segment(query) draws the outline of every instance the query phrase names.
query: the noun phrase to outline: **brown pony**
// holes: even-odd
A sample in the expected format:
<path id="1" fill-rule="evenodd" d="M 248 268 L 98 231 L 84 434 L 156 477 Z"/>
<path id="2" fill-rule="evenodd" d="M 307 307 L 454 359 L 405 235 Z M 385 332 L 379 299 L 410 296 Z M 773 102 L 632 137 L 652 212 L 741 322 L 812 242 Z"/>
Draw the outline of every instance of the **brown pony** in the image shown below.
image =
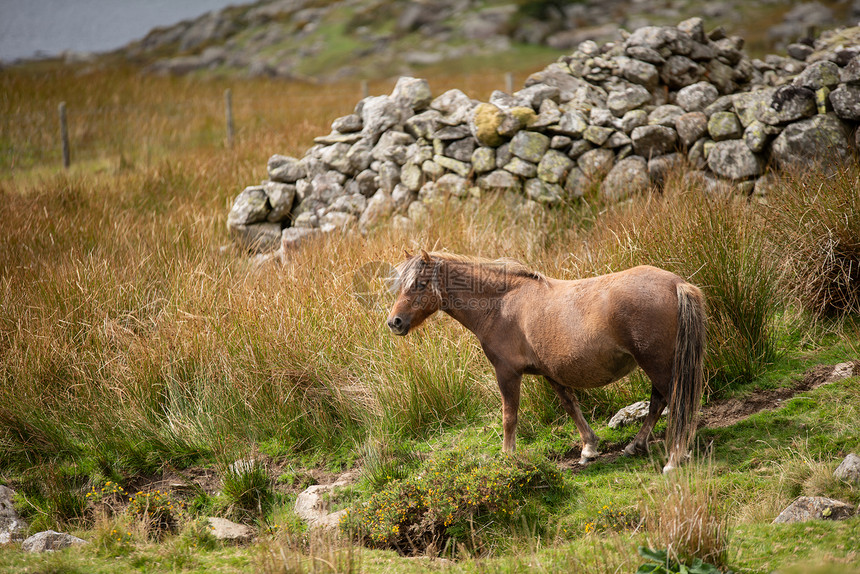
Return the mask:
<path id="1" fill-rule="evenodd" d="M 502 399 L 504 437 L 502 450 L 514 453 L 522 374 L 544 375 L 558 395 L 564 408 L 573 418 L 583 442 L 581 461 L 583 465 L 597 456 L 598 438 L 586 421 L 571 389 L 595 388 L 614 382 L 640 366 L 652 381 L 650 409 L 639 432 L 623 452 L 630 454 L 647 452 L 649 435 L 667 402 L 670 410 L 666 439 L 669 458 L 663 472 L 678 466 L 690 446 L 703 390 L 703 361 L 706 333 L 704 299 L 701 290 L 672 273 L 650 266 L 640 266 L 621 272 L 581 280 L 567 281 L 548 278 L 512 260 L 486 260 L 441 253 L 422 252 L 398 265 L 397 298 L 386 323 L 395 334 L 405 335 L 438 310 L 443 310 L 475 334 L 495 371 Z"/>

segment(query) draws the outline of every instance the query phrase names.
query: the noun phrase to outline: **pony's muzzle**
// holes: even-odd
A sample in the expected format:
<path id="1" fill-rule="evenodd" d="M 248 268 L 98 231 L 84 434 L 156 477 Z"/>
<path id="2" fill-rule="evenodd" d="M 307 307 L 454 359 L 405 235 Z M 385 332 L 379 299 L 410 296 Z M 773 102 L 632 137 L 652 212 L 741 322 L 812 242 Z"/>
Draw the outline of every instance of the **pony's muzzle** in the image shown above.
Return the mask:
<path id="1" fill-rule="evenodd" d="M 410 326 L 408 322 L 403 320 L 400 316 L 395 316 L 387 321 L 388 326 L 394 334 L 400 335 L 402 336 L 407 334 Z"/>

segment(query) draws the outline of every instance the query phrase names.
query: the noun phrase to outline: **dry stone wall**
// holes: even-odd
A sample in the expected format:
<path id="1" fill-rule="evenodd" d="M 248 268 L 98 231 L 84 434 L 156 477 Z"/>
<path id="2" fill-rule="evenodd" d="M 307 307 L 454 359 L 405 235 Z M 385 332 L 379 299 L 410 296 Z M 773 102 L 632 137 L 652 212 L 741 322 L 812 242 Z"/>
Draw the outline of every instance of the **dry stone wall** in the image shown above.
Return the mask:
<path id="1" fill-rule="evenodd" d="M 524 88 L 512 94 L 496 91 L 483 103 L 454 88 L 434 98 L 426 80 L 401 77 L 391 94 L 361 99 L 352 114 L 333 121 L 331 134 L 318 137 L 301 159 L 274 154 L 268 162 L 268 179 L 239 193 L 228 216 L 228 226 L 241 245 L 258 252 L 294 247 L 307 235 L 351 227 L 364 231 L 382 223 L 408 226 L 429 216 L 429 208 L 437 202 L 504 192 L 515 194 L 525 207 L 552 206 L 581 197 L 586 189 L 597 184 L 604 197 L 619 201 L 660 184 L 667 171 L 685 157 L 709 186 L 730 185 L 745 193 L 763 192 L 765 169 L 813 161 L 837 166 L 855 160 L 857 124 L 860 120 L 860 27 L 826 33 L 814 43 L 789 45 L 788 55 L 749 59 L 743 51 L 743 40 L 718 30 L 706 34 L 701 19 L 693 18 L 673 27 L 645 27 L 622 35 L 623 41 L 601 45 L 587 40 L 576 51 L 529 77 Z"/>

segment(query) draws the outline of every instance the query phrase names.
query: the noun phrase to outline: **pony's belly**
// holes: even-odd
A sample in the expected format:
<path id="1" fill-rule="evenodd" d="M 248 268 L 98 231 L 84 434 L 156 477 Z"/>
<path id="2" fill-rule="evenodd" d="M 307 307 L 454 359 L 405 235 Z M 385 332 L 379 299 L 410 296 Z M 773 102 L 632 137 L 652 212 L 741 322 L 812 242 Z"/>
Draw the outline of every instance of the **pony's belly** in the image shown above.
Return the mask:
<path id="1" fill-rule="evenodd" d="M 609 356 L 584 358 L 560 365 L 548 375 L 562 385 L 574 388 L 594 388 L 607 385 L 622 378 L 634 370 L 637 365 L 632 355 L 622 351 L 618 351 L 609 354 Z"/>

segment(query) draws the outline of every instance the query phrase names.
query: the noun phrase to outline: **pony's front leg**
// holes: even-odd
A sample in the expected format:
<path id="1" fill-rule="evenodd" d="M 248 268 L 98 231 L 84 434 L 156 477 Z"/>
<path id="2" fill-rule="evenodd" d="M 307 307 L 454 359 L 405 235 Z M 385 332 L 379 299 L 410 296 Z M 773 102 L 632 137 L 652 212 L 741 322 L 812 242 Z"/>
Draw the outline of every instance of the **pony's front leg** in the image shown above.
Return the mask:
<path id="1" fill-rule="evenodd" d="M 516 430 L 518 419 L 518 410 L 520 401 L 521 387 L 521 374 L 505 369 L 496 368 L 496 373 L 498 385 L 501 393 L 502 401 L 503 429 L 504 434 L 503 445 L 503 450 L 505 453 L 512 454 L 516 451 Z"/>
<path id="2" fill-rule="evenodd" d="M 558 395 L 565 410 L 574 420 L 575 425 L 580 434 L 583 443 L 581 454 L 580 464 L 585 465 L 597 458 L 599 453 L 598 448 L 599 439 L 585 419 L 579 406 L 578 401 L 569 388 L 562 385 L 551 379 L 546 378 Z"/>

